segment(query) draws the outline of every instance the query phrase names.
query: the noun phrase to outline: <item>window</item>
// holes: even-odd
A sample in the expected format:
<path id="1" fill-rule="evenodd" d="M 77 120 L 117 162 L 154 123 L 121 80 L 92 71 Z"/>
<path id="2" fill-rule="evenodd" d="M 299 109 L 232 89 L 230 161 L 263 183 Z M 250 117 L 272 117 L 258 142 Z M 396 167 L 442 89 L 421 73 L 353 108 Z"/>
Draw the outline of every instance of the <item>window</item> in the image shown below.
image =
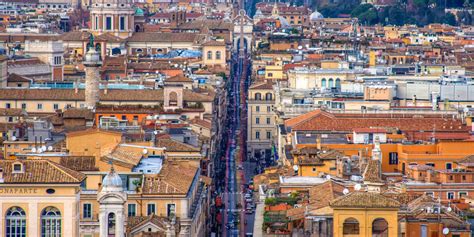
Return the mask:
<path id="1" fill-rule="evenodd" d="M 269 118 L 270 117 L 266 118 L 266 123 L 269 124 L 271 123 L 271 119 Z"/>
<path id="2" fill-rule="evenodd" d="M 256 112 L 260 112 L 260 107 L 258 106 L 256 106 Z"/>
<path id="3" fill-rule="evenodd" d="M 11 207 L 11 208 L 7 210 L 6 214 L 5 227 L 6 227 L 5 232 L 5 236 L 8 237 L 26 237 L 26 214 L 24 210 L 22 208 L 18 207 Z"/>
<path id="4" fill-rule="evenodd" d="M 268 73 L 268 77 L 273 77 L 273 73 Z"/>
<path id="5" fill-rule="evenodd" d="M 461 191 L 463 192 L 459 192 L 459 194 L 458 192 L 459 198 L 463 198 L 467 196 L 467 192 Z"/>
<path id="6" fill-rule="evenodd" d="M 454 199 L 454 193 L 452 192 L 448 192 L 447 195 L 447 199 L 451 200 Z"/>
<path id="7" fill-rule="evenodd" d="M 62 62 L 61 63 L 62 59 L 61 61 L 61 56 L 55 56 L 53 59 L 54 63 L 53 61 L 54 65 L 60 65 Z"/>
<path id="8" fill-rule="evenodd" d="M 4 106 L 8 109 L 11 108 L 11 104 L 10 103 L 6 103 L 6 106 Z"/>
<path id="9" fill-rule="evenodd" d="M 267 139 L 271 139 L 271 132 L 269 131 L 267 131 L 266 134 Z"/>
<path id="10" fill-rule="evenodd" d="M 260 124 L 260 118 L 258 117 L 256 117 L 256 124 Z"/>
<path id="11" fill-rule="evenodd" d="M 434 197 L 434 193 L 432 192 L 426 192 L 425 194 L 428 196 Z"/>
<path id="12" fill-rule="evenodd" d="M 119 30 L 124 31 L 125 29 L 125 18 L 124 16 L 120 16 L 119 25 Z"/>
<path id="13" fill-rule="evenodd" d="M 359 222 L 354 218 L 349 218 L 345 220 L 343 224 L 343 235 L 359 235 Z"/>
<path id="14" fill-rule="evenodd" d="M 84 203 L 83 206 L 83 217 L 84 219 L 88 219 L 92 218 L 92 204 L 90 203 Z"/>
<path id="15" fill-rule="evenodd" d="M 341 88 L 341 81 L 338 77 L 335 82 L 335 87 L 339 89 Z"/>
<path id="16" fill-rule="evenodd" d="M 169 218 L 172 216 L 170 215 L 175 215 L 175 204 L 167 204 L 167 217 Z"/>
<path id="17" fill-rule="evenodd" d="M 22 109 L 26 109 L 26 103 L 22 103 L 21 106 Z"/>
<path id="18" fill-rule="evenodd" d="M 426 163 L 427 166 L 435 167 L 435 164 L 433 163 Z"/>
<path id="19" fill-rule="evenodd" d="M 42 211 L 41 216 L 41 236 L 44 237 L 61 237 L 61 228 L 62 230 L 61 221 L 61 216 L 60 212 L 57 208 L 53 207 L 47 207 Z"/>
<path id="20" fill-rule="evenodd" d="M 449 180 L 453 180 L 453 175 L 449 175 Z"/>
<path id="21" fill-rule="evenodd" d="M 128 204 L 128 216 L 130 217 L 132 216 L 136 216 L 136 205 L 135 203 L 132 203 Z"/>
<path id="22" fill-rule="evenodd" d="M 388 223 L 385 219 L 381 218 L 378 218 L 374 220 L 372 224 L 372 236 L 383 237 L 388 237 Z"/>
<path id="23" fill-rule="evenodd" d="M 322 88 L 326 88 L 326 80 L 324 77 L 321 81 L 321 86 Z"/>
<path id="24" fill-rule="evenodd" d="M 316 172 L 316 168 L 313 167 L 312 170 L 314 172 Z"/>
<path id="25" fill-rule="evenodd" d="M 13 165 L 13 173 L 21 173 L 23 169 L 22 164 L 20 163 L 16 163 L 14 164 Z"/>
<path id="26" fill-rule="evenodd" d="M 112 17 L 108 16 L 106 18 L 106 24 L 105 29 L 108 30 L 112 30 Z"/>
<path id="27" fill-rule="evenodd" d="M 57 104 L 53 104 L 53 106 L 54 110 L 58 110 L 59 109 L 59 105 Z"/>
<path id="28" fill-rule="evenodd" d="M 272 93 L 266 93 L 265 98 L 267 100 L 272 100 Z"/>
<path id="29" fill-rule="evenodd" d="M 331 88 L 334 86 L 334 82 L 332 78 L 331 77 L 328 81 L 328 87 Z"/>
<path id="30" fill-rule="evenodd" d="M 271 112 L 271 107 L 269 106 L 267 106 L 267 112 Z"/>
<path id="31" fill-rule="evenodd" d="M 121 118 L 123 120 L 127 120 L 127 116 L 126 115 L 122 115 Z"/>
<path id="32" fill-rule="evenodd" d="M 115 236 L 115 230 L 116 220 L 115 213 L 112 212 L 108 214 L 107 227 L 107 232 L 108 236 Z"/>
<path id="33" fill-rule="evenodd" d="M 138 116 L 134 115 L 136 116 L 133 116 L 133 120 L 137 120 L 136 121 L 138 120 Z"/>
<path id="34" fill-rule="evenodd" d="M 156 213 L 156 205 L 153 203 L 148 203 L 147 206 L 147 215 L 150 215 Z"/>
<path id="35" fill-rule="evenodd" d="M 208 51 L 207 54 L 207 58 L 208 60 L 212 60 L 212 51 Z"/>
<path id="36" fill-rule="evenodd" d="M 39 103 L 37 105 L 37 109 L 40 110 L 44 109 L 43 108 L 43 105 Z"/>
<path id="37" fill-rule="evenodd" d="M 215 58 L 216 60 L 220 60 L 221 58 L 221 52 L 220 51 L 216 51 L 216 55 Z"/>
<path id="38" fill-rule="evenodd" d="M 258 131 L 256 131 L 255 136 L 256 139 L 260 139 L 260 132 Z"/>
<path id="39" fill-rule="evenodd" d="M 462 175 L 462 180 L 465 181 L 466 180 L 466 176 L 464 175 Z"/>
<path id="40" fill-rule="evenodd" d="M 451 170 L 452 168 L 452 163 L 446 163 L 446 168 L 447 170 Z"/>
<path id="41" fill-rule="evenodd" d="M 389 163 L 390 165 L 394 165 L 398 164 L 398 153 L 396 152 L 390 152 L 389 155 Z"/>
<path id="42" fill-rule="evenodd" d="M 261 100 L 262 98 L 262 97 L 261 93 L 255 93 L 255 100 Z"/>

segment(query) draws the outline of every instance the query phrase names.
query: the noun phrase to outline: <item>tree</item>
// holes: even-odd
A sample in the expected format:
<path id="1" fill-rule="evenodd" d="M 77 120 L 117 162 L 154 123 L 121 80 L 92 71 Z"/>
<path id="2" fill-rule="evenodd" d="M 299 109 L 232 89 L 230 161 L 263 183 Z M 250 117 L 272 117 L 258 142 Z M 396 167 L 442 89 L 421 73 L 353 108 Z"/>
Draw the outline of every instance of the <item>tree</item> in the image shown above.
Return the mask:
<path id="1" fill-rule="evenodd" d="M 445 17 L 444 18 L 444 23 L 447 24 L 454 26 L 457 24 L 455 15 L 451 13 L 447 13 Z"/>
<path id="2" fill-rule="evenodd" d="M 362 14 L 368 11 L 372 8 L 374 7 L 370 4 L 362 4 L 358 6 L 352 10 L 351 15 L 353 17 L 358 17 Z"/>
<path id="3" fill-rule="evenodd" d="M 405 19 L 405 14 L 402 8 L 398 6 L 394 6 L 389 9 L 388 16 L 389 24 L 398 25 L 403 25 L 405 22 L 404 17 Z"/>

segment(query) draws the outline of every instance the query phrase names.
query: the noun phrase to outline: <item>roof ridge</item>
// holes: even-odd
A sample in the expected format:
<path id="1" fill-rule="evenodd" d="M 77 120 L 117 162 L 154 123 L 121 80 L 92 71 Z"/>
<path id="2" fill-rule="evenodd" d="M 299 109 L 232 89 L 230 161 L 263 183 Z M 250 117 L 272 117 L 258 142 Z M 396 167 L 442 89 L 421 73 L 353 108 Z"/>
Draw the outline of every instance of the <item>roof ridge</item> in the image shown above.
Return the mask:
<path id="1" fill-rule="evenodd" d="M 47 161 L 45 162 L 53 166 L 59 170 L 59 171 L 72 178 L 73 179 L 78 180 L 76 181 L 81 181 L 85 178 L 83 173 L 82 175 L 82 173 L 71 169 L 61 165 L 49 160 L 40 160 L 43 161 Z M 76 173 L 82 177 L 83 179 L 81 180 L 80 180 L 76 177 L 75 177 L 71 174 L 69 172 Z M 67 169 L 68 172 L 66 172 Z"/>

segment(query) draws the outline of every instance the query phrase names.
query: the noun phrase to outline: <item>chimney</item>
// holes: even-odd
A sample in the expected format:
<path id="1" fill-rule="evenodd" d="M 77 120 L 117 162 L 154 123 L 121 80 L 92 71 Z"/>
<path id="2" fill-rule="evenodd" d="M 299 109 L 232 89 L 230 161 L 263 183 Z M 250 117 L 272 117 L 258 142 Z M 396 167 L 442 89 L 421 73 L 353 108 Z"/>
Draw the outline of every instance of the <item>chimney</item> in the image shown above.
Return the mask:
<path id="1" fill-rule="evenodd" d="M 78 82 L 75 82 L 74 84 L 74 88 L 75 94 L 78 94 L 78 90 L 79 90 L 78 86 Z"/>
<path id="2" fill-rule="evenodd" d="M 4 183 L 3 172 L 3 168 L 0 168 L 0 183 Z"/>
<path id="3" fill-rule="evenodd" d="M 104 86 L 104 95 L 107 95 L 108 91 L 108 82 L 106 82 Z"/>
<path id="4" fill-rule="evenodd" d="M 317 149 L 320 150 L 321 150 L 321 138 L 319 134 L 318 133 L 316 140 Z"/>

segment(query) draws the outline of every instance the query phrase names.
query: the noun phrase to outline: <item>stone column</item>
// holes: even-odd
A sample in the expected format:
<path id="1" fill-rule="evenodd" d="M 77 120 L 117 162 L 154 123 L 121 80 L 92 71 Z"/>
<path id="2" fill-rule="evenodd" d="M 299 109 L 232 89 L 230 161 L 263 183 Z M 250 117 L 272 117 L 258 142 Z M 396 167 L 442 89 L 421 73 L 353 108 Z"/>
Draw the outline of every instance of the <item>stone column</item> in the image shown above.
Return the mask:
<path id="1" fill-rule="evenodd" d="M 99 71 L 99 67 L 93 66 L 86 66 L 85 70 L 86 72 L 85 93 L 85 101 L 86 107 L 90 108 L 94 108 L 99 101 L 99 92 L 100 94 L 99 85 L 100 76 Z"/>

